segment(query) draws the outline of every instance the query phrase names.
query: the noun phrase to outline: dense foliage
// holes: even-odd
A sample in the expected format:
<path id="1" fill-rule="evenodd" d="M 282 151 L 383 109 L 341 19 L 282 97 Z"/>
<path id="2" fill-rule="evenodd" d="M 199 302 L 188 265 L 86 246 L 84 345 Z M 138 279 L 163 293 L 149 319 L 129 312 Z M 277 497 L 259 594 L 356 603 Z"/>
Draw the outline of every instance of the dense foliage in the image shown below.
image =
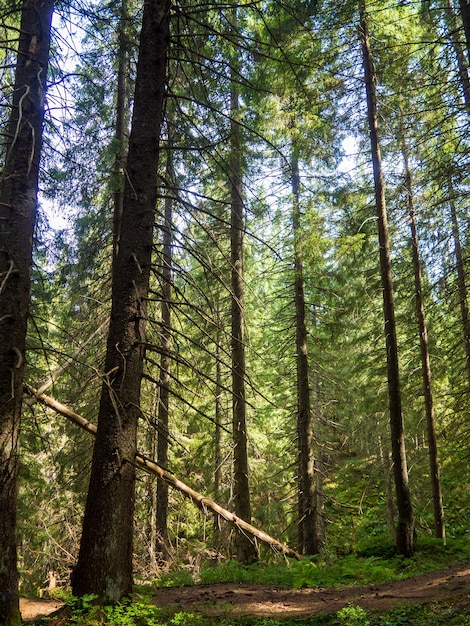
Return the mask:
<path id="1" fill-rule="evenodd" d="M 228 509 L 233 508 L 232 363 L 230 221 L 234 123 L 238 131 L 243 200 L 245 371 L 249 473 L 253 525 L 294 548 L 298 546 L 299 484 L 296 361 L 296 255 L 302 258 L 318 530 L 324 538 L 323 558 L 332 559 L 393 545 L 396 512 L 391 452 L 379 250 L 361 42 L 359 3 L 260 0 L 245 4 L 175 2 L 171 10 L 169 55 L 147 323 L 138 446 L 141 453 L 156 459 L 158 436 L 168 440 L 167 470 Z M 433 406 L 448 543 L 468 536 L 469 496 L 470 321 L 468 317 L 469 67 L 468 48 L 458 2 L 365 1 L 372 53 L 391 250 L 403 414 L 410 487 L 418 541 L 434 535 L 433 505 L 412 250 L 409 203 L 412 197 L 432 374 Z M 113 217 L 124 184 L 142 6 L 139 2 L 69 1 L 56 4 L 49 80 L 27 346 L 26 382 L 96 422 L 101 386 L 110 374 L 104 371 L 107 322 L 110 314 L 111 270 L 116 233 Z M 87 434 L 25 395 L 22 418 L 18 522 L 21 591 L 41 594 L 67 582 L 77 558 L 93 443 Z M 167 552 L 157 531 L 156 478 L 140 474 L 137 481 L 134 573 L 137 580 L 151 580 L 182 567 L 201 580 L 208 563 L 229 561 L 234 555 L 234 530 L 205 516 L 177 491 L 169 490 Z M 11 3 L 2 10 L 2 94 L 0 120 L 3 129 L 12 88 L 12 58 L 16 45 L 18 7 Z M 163 370 L 168 374 L 168 427 L 161 424 Z M 376 624 L 372 616 L 338 616 L 331 623 Z M 261 559 L 269 563 L 278 557 L 261 545 Z M 293 153 L 297 163 L 298 189 L 293 189 Z M 171 232 L 171 268 L 164 243 Z M 298 202 L 298 221 L 292 222 L 294 194 Z M 161 311 L 170 304 L 171 328 Z M 183 616 L 167 623 L 196 623 Z M 160 624 L 157 613 L 145 623 Z M 232 105 L 235 84 L 239 107 Z M 360 579 L 355 564 L 350 578 Z M 6 157 L 0 145 L 0 166 Z"/>

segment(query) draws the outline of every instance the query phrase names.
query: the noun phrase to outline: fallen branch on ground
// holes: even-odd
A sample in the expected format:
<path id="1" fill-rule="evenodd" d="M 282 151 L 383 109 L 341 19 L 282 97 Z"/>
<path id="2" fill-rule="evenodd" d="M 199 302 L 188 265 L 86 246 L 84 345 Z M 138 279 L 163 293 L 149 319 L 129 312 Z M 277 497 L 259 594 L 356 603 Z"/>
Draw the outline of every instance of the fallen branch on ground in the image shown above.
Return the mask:
<path id="1" fill-rule="evenodd" d="M 276 552 L 281 552 L 290 557 L 300 560 L 301 556 L 296 552 L 250 524 L 239 518 L 233 513 L 222 507 L 210 499 L 197 492 L 170 473 L 162 468 L 152 460 L 142 455 L 137 453 L 134 462 L 136 466 L 148 473 L 156 475 L 192 500 L 194 504 L 206 514 L 210 511 L 230 523 L 240 532 L 246 533 L 271 547 Z M 95 435 L 98 427 L 53 398 L 43 393 L 39 392 L 25 382 L 24 387 L 36 400 L 71 421 L 90 434 Z"/>

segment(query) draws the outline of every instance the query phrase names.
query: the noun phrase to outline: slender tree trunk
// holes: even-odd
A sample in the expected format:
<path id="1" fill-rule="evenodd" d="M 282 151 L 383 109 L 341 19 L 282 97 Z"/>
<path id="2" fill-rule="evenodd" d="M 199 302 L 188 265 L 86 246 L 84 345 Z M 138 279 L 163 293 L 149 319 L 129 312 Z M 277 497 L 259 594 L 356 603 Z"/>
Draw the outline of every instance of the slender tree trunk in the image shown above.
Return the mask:
<path id="1" fill-rule="evenodd" d="M 448 26 L 449 32 L 448 36 L 455 51 L 464 100 L 467 109 L 470 109 L 470 80 L 468 70 L 468 60 L 466 60 L 460 37 L 457 28 L 458 17 L 452 5 L 451 0 L 447 0 L 447 4 L 445 8 L 445 15 Z"/>
<path id="2" fill-rule="evenodd" d="M 405 185 L 408 201 L 408 210 L 411 233 L 411 243 L 415 290 L 416 312 L 420 337 L 420 349 L 427 431 L 433 506 L 435 537 L 445 541 L 444 513 L 439 469 L 433 398 L 431 369 L 427 328 L 422 289 L 422 276 L 414 207 L 411 170 L 410 171 L 406 141 L 402 132 L 402 152 L 405 168 Z"/>
<path id="3" fill-rule="evenodd" d="M 113 175 L 113 199 L 114 203 L 113 222 L 113 257 L 117 254 L 119 247 L 121 217 L 123 212 L 124 192 L 124 175 L 126 148 L 126 134 L 127 126 L 126 113 L 128 105 L 127 75 L 128 69 L 128 56 L 127 25 L 129 18 L 127 4 L 127 0 L 121 0 L 118 33 L 118 62 L 116 96 L 116 117 L 115 130 L 116 152 Z"/>
<path id="4" fill-rule="evenodd" d="M 25 344 L 30 296 L 30 282 L 33 233 L 36 221 L 39 165 L 42 144 L 46 77 L 48 66 L 53 0 L 25 0 L 22 4 L 19 42 L 11 113 L 6 134 L 6 154 L 0 181 L 0 624 L 10 626 L 21 623 L 19 611 L 16 541 L 16 524 L 18 449 L 25 357 Z"/>
<path id="5" fill-rule="evenodd" d="M 156 486 L 157 476 L 149 474 L 146 481 L 147 491 L 147 496 L 149 508 L 148 517 L 146 521 L 148 547 L 149 553 L 149 563 L 151 571 L 156 575 L 158 570 L 157 547 L 156 516 Z M 148 431 L 147 438 L 147 447 L 149 451 L 150 458 L 157 458 L 157 430 L 158 408 L 160 396 L 160 389 L 158 384 L 154 383 L 152 389 L 152 409 L 151 414 L 153 418 L 153 422 Z"/>
<path id="6" fill-rule="evenodd" d="M 298 477 L 299 483 L 299 498 L 298 502 L 299 516 L 299 545 L 297 550 L 301 553 L 310 555 L 319 553 L 321 547 L 318 532 L 316 484 L 314 450 L 314 437 L 310 390 L 310 374 L 307 341 L 307 331 L 305 315 L 305 304 L 302 255 L 300 241 L 299 167 L 297 151 L 295 146 L 292 151 L 292 219 L 294 238 L 294 296 L 296 315 L 295 327 L 296 331 L 297 400 Z"/>
<path id="7" fill-rule="evenodd" d="M 390 421 L 393 464 L 398 514 L 398 521 L 396 538 L 398 553 L 410 557 L 413 553 L 414 520 L 409 488 L 401 399 L 399 372 L 398 347 L 395 316 L 388 222 L 386 208 L 377 115 L 377 106 L 375 86 L 375 74 L 369 40 L 365 7 L 365 1 L 360 0 L 361 22 L 360 29 L 365 77 L 368 117 L 374 178 L 375 198 L 378 221 L 378 229 L 383 300 L 384 324 L 386 343 Z"/>
<path id="8" fill-rule="evenodd" d="M 395 537 L 395 512 L 393 494 L 393 481 L 391 477 L 392 470 L 389 451 L 387 450 L 384 451 L 381 434 L 378 435 L 378 444 L 379 456 L 384 473 L 384 477 L 386 496 L 386 509 L 387 531 L 391 537 Z"/>
<path id="9" fill-rule="evenodd" d="M 316 441 L 317 452 L 315 460 L 314 469 L 316 484 L 316 502 L 317 532 L 318 544 L 321 548 L 326 546 L 327 537 L 326 530 L 324 502 L 324 494 L 323 479 L 326 467 L 325 456 L 322 450 L 322 439 Z M 320 392 L 320 376 L 315 366 L 311 368 L 314 386 L 314 392 L 313 413 L 316 425 L 320 425 L 322 416 L 320 402 L 321 397 Z"/>
<path id="10" fill-rule="evenodd" d="M 470 63 L 470 4 L 468 0 L 459 0 L 460 12 L 464 28 L 465 38 L 468 58 L 467 63 Z"/>
<path id="11" fill-rule="evenodd" d="M 246 419 L 245 358 L 244 319 L 243 239 L 244 225 L 244 212 L 240 128 L 237 118 L 239 114 L 239 99 L 236 84 L 232 79 L 231 92 L 230 176 L 231 204 L 231 279 L 232 361 L 232 395 L 233 399 L 232 420 L 234 455 L 234 513 L 249 524 L 251 521 L 251 501 L 249 483 Z M 242 563 L 249 563 L 257 559 L 257 549 L 249 537 L 242 533 L 237 533 L 235 540 L 238 560 Z M 232 68 L 232 78 L 235 74 Z"/>
<path id="12" fill-rule="evenodd" d="M 465 276 L 465 268 L 461 243 L 460 238 L 458 220 L 455 204 L 452 195 L 453 193 L 451 189 L 450 200 L 451 220 L 454 243 L 454 249 L 456 261 L 457 279 L 462 325 L 462 333 L 466 359 L 465 366 L 468 384 L 470 391 L 470 321 L 468 301 L 468 293 Z"/>
<path id="13" fill-rule="evenodd" d="M 221 443 L 222 427 L 221 429 L 223 411 L 222 410 L 222 366 L 220 356 L 220 340 L 218 331 L 217 335 L 216 352 L 216 371 L 215 394 L 215 421 L 214 444 L 214 500 L 220 501 L 221 479 L 222 453 Z M 218 518 L 214 518 L 214 545 L 218 551 L 220 548 L 220 522 Z"/>
<path id="14" fill-rule="evenodd" d="M 157 462 L 161 467 L 168 468 L 168 453 L 170 377 L 171 358 L 170 354 L 171 344 L 171 291 L 172 269 L 172 217 L 173 199 L 171 190 L 167 190 L 167 194 L 164 204 L 164 214 L 162 260 L 162 309 L 161 346 L 162 350 L 160 366 L 160 398 L 158 412 L 158 423 Z M 170 545 L 168 529 L 168 484 L 160 478 L 157 481 L 156 508 L 157 548 L 162 560 L 166 563 L 170 555 Z M 173 153 L 169 145 L 167 161 L 167 178 L 171 181 L 173 180 L 172 163 Z"/>
<path id="15" fill-rule="evenodd" d="M 169 38 L 169 0 L 149 0 L 144 6 L 137 70 L 133 114 L 126 170 L 126 179 L 118 254 L 114 257 L 112 283 L 112 306 L 105 365 L 105 373 L 101 395 L 96 438 L 78 562 L 72 576 L 72 587 L 75 595 L 94 593 L 107 602 L 116 602 L 132 592 L 133 521 L 135 493 L 135 459 L 138 420 L 140 416 L 140 393 L 145 341 L 145 325 L 150 272 L 159 154 L 159 139 L 162 121 L 166 79 L 166 63 Z"/>

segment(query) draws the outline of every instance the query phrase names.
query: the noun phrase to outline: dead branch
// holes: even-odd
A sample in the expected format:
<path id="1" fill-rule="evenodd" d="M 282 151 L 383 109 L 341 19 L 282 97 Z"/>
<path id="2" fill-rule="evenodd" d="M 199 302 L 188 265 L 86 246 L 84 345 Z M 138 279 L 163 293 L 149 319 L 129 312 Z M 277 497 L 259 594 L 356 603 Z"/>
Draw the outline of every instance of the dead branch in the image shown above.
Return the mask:
<path id="1" fill-rule="evenodd" d="M 286 556 L 300 560 L 301 555 L 250 524 L 239 518 L 233 513 L 222 507 L 210 499 L 197 492 L 170 473 L 162 468 L 152 460 L 142 455 L 137 453 L 134 462 L 136 466 L 148 473 L 156 475 L 190 499 L 200 509 L 206 514 L 208 510 L 225 520 L 236 528 L 240 532 L 246 533 L 271 547 L 274 552 L 283 552 Z M 96 435 L 97 427 L 93 424 L 69 408 L 48 395 L 39 392 L 25 382 L 25 389 L 39 402 L 71 421 L 90 434 Z"/>

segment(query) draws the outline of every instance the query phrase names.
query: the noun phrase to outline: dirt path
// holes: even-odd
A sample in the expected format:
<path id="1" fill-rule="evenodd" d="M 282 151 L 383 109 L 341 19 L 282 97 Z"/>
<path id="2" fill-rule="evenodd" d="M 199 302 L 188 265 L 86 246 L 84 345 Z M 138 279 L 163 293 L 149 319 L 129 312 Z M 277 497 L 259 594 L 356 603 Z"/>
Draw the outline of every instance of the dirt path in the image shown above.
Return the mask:
<path id="1" fill-rule="evenodd" d="M 155 605 L 163 607 L 174 606 L 179 611 L 198 613 L 213 616 L 233 617 L 246 615 L 259 616 L 274 616 L 279 618 L 306 617 L 320 613 L 334 613 L 351 602 L 369 611 L 388 610 L 404 604 L 423 604 L 435 601 L 445 601 L 453 598 L 470 605 L 470 564 L 436 571 L 410 578 L 374 586 L 348 587 L 337 589 L 321 588 L 294 590 L 283 587 L 260 585 L 226 584 L 202 585 L 191 587 L 157 589 L 154 596 Z M 60 602 L 22 599 L 21 608 L 24 621 L 31 621 L 41 615 L 48 615 L 60 608 Z M 66 623 L 60 619 L 48 622 L 52 626 Z"/>
<path id="2" fill-rule="evenodd" d="M 45 617 L 55 612 L 63 606 L 63 602 L 56 600 L 24 598 L 20 598 L 20 611 L 24 622 L 30 622 L 40 618 L 41 617 Z"/>
<path id="3" fill-rule="evenodd" d="M 234 584 L 205 585 L 178 589 L 159 589 L 153 598 L 158 607 L 176 604 L 183 611 L 199 611 L 204 614 L 225 616 L 248 615 L 290 617 L 305 617 L 319 613 L 334 613 L 351 602 L 369 611 L 387 610 L 406 603 L 422 604 L 437 600 L 446 600 L 466 595 L 469 604 L 470 580 L 470 564 L 432 572 L 411 578 L 374 586 L 346 587 L 338 589 L 320 588 L 295 590 L 282 587 Z"/>

